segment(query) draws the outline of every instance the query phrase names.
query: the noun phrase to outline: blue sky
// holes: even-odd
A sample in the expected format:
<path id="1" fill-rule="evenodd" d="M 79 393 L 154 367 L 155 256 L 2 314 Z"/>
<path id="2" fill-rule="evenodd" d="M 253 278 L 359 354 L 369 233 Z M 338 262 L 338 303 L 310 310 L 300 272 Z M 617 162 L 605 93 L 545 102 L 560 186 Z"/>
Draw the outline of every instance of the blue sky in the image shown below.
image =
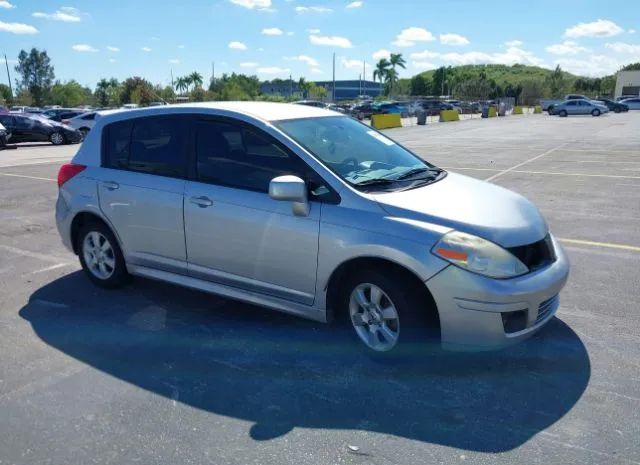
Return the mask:
<path id="1" fill-rule="evenodd" d="M 208 80 L 211 75 L 211 62 L 216 61 L 216 74 L 233 71 L 255 74 L 264 79 L 293 76 L 319 80 L 331 78 L 332 53 L 336 53 L 336 78 L 341 79 L 358 79 L 365 61 L 369 79 L 373 63 L 390 52 L 402 53 L 409 64 L 400 76 L 409 77 L 418 72 L 445 64 L 498 63 L 522 63 L 553 67 L 558 63 L 568 71 L 590 76 L 598 76 L 616 71 L 621 65 L 640 60 L 640 4 L 638 0 L 580 1 L 576 0 L 492 1 L 457 0 L 449 1 L 410 0 L 172 0 L 85 1 L 69 0 L 0 0 L 0 49 L 13 63 L 20 50 L 35 47 L 47 50 L 54 63 L 57 79 L 74 79 L 92 88 L 101 77 L 143 76 L 155 83 L 168 84 L 172 77 L 198 70 Z M 6 74 L 0 71 L 0 82 L 6 82 Z"/>

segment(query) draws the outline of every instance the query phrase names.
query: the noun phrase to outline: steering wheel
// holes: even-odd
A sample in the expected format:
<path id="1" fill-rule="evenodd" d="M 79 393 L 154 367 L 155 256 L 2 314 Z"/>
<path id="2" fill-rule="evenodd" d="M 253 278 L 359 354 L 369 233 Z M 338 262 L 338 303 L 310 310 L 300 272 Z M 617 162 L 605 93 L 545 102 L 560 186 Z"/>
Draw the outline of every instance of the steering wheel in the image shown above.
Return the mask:
<path id="1" fill-rule="evenodd" d="M 353 170 L 357 169 L 359 167 L 359 163 L 357 159 L 354 157 L 347 157 L 349 158 L 345 158 L 342 162 L 342 164 L 347 165 L 351 165 L 353 166 Z"/>

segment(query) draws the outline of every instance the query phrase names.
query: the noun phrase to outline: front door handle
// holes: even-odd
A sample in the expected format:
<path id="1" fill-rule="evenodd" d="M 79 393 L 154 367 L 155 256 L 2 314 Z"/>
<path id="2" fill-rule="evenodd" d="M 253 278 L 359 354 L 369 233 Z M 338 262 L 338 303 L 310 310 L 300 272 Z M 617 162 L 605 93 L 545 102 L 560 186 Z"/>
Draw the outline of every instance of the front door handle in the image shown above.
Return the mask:
<path id="1" fill-rule="evenodd" d="M 213 205 L 213 201 L 207 197 L 205 196 L 202 196 L 198 197 L 192 197 L 190 198 L 190 202 L 202 208 L 205 208 Z"/>
<path id="2" fill-rule="evenodd" d="M 111 181 L 105 181 L 102 183 L 105 188 L 112 191 L 117 189 L 119 188 L 119 184 L 115 182 Z"/>

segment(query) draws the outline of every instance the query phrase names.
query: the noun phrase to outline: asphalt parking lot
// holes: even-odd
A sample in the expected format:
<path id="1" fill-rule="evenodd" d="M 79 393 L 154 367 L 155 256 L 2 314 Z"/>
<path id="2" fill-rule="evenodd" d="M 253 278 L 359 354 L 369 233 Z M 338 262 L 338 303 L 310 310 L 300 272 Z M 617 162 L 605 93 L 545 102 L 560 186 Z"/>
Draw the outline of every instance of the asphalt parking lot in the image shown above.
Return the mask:
<path id="1" fill-rule="evenodd" d="M 528 115 L 391 129 L 388 134 L 439 166 L 515 190 L 536 202 L 572 261 L 572 277 L 562 295 L 560 311 L 539 336 L 504 352 L 457 354 L 431 349 L 426 356 L 394 364 L 379 364 L 351 351 L 342 330 L 200 293 L 139 279 L 122 290 L 108 292 L 95 288 L 82 276 L 78 262 L 60 243 L 53 217 L 58 166 L 73 155 L 77 147 L 32 146 L 0 153 L 0 464 L 144 463 L 163 464 L 433 464 L 438 463 L 525 464 L 640 464 L 640 112 L 598 117 L 553 118 L 546 115 Z"/>

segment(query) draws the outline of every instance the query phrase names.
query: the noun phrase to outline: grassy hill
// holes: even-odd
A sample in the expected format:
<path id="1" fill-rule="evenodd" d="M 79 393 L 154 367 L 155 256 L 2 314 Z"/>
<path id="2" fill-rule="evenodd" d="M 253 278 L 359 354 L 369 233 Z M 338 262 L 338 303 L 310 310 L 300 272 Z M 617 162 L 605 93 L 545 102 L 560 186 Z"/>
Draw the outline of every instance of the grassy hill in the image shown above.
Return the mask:
<path id="1" fill-rule="evenodd" d="M 507 84 L 518 85 L 523 81 L 532 79 L 543 80 L 548 76 L 552 74 L 553 70 L 536 66 L 517 64 L 511 66 L 500 64 L 489 64 L 485 65 L 465 65 L 452 67 L 448 67 L 447 71 L 453 71 L 456 75 L 463 79 L 479 78 L 483 72 L 488 80 L 493 80 L 498 84 L 509 83 Z M 563 72 L 563 76 L 567 81 L 572 82 L 581 77 L 567 72 Z M 420 73 L 427 79 L 432 80 L 435 69 Z"/>

